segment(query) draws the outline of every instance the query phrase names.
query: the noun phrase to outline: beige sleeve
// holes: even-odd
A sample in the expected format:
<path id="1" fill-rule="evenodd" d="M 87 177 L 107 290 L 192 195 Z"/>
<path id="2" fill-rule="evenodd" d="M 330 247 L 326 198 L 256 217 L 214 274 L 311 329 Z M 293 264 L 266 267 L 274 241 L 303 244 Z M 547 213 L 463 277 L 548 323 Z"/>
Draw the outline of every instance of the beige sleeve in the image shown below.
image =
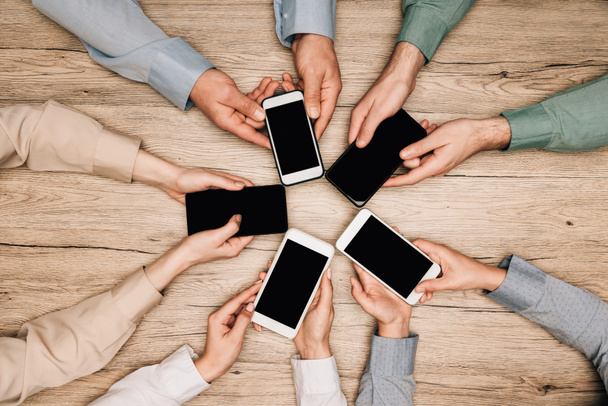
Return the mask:
<path id="1" fill-rule="evenodd" d="M 131 182 L 136 157 L 139 150 L 140 141 L 103 128 L 101 124 L 86 115 L 68 108 L 51 100 L 41 106 L 30 106 L 20 105 L 0 109 L 0 168 L 16 167 L 26 163 L 30 169 L 42 171 L 65 171 L 91 173 L 109 177 L 126 182 Z"/>
<path id="2" fill-rule="evenodd" d="M 88 299 L 72 307 L 42 316 L 22 326 L 16 338 L 0 337 L 0 405 L 16 405 L 24 401 L 28 396 L 48 387 L 60 386 L 70 381 L 97 371 L 109 362 L 131 335 L 144 314 L 160 302 L 162 296 L 152 285 L 141 268 L 111 290 Z"/>

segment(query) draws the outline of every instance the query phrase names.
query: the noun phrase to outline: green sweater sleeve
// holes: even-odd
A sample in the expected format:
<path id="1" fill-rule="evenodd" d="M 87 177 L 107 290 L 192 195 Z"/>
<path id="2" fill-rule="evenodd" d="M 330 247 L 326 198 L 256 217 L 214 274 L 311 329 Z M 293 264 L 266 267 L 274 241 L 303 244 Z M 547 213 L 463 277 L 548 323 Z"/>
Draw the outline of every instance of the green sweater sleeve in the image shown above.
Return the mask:
<path id="1" fill-rule="evenodd" d="M 553 151 L 583 151 L 595 149 L 608 144 L 608 74 L 593 81 L 567 90 L 550 97 L 543 102 L 523 108 L 501 113 L 509 121 L 512 136 L 508 151 L 530 148 L 540 148 Z"/>
<path id="2" fill-rule="evenodd" d="M 416 46 L 424 55 L 428 63 L 447 34 L 455 27 L 474 4 L 475 0 L 403 0 L 402 7 L 405 17 L 398 37 L 397 42 L 409 42 Z"/>

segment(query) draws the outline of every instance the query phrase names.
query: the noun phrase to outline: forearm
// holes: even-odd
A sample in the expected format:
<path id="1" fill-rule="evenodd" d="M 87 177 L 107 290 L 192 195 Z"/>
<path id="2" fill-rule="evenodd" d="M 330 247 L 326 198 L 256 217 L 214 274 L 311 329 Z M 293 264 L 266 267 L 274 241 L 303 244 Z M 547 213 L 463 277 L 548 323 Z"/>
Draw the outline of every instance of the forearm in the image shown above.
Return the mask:
<path id="1" fill-rule="evenodd" d="M 422 53 L 425 56 L 427 64 L 431 60 L 438 47 L 447 35 L 461 20 L 473 5 L 476 0 L 454 0 L 450 1 L 438 0 L 403 0 L 402 8 L 405 15 L 397 42 L 408 42 L 416 46 Z"/>
<path id="2" fill-rule="evenodd" d="M 418 336 L 411 333 L 408 338 L 397 339 L 373 336 L 370 357 L 360 383 L 359 392 L 355 406 L 378 406 L 389 405 L 384 399 L 390 399 L 391 404 L 412 405 L 415 387 L 415 381 L 413 377 L 414 365 Z"/>
<path id="3" fill-rule="evenodd" d="M 540 103 L 517 110 L 508 111 L 501 113 L 509 122 L 512 134 L 509 150 L 515 150 L 529 148 L 540 148 L 553 151 L 581 151 L 590 150 L 608 145 L 608 115 L 605 110 L 608 105 L 608 74 L 590 82 L 557 94 Z"/>
<path id="4" fill-rule="evenodd" d="M 597 296 L 552 277 L 517 256 L 510 256 L 499 267 L 508 270 L 504 282 L 494 292 L 488 293 L 488 297 L 509 308 L 541 326 L 562 342 L 573 347 L 582 352 L 593 362 L 605 384 L 608 382 L 608 305 Z"/>
<path id="5" fill-rule="evenodd" d="M 137 155 L 133 171 L 133 180 L 139 182 L 147 184 L 158 188 L 166 192 L 175 188 L 174 186 L 177 179 L 184 169 L 176 165 L 162 159 L 146 151 L 140 149 Z"/>
<path id="6" fill-rule="evenodd" d="M 67 309 L 45 315 L 23 325 L 16 338 L 2 338 L 4 342 L 0 347 L 0 359 L 2 363 L 0 370 L 0 404 L 20 404 L 24 399 L 46 387 L 60 386 L 74 379 L 93 373 L 108 363 L 131 335 L 143 315 L 158 303 L 162 297 L 152 285 L 142 270 L 138 270 L 110 291 L 95 296 Z"/>
<path id="7" fill-rule="evenodd" d="M 39 11 L 79 37 L 95 61 L 125 77 L 136 81 L 148 83 L 181 109 L 186 109 L 192 106 L 189 95 L 197 79 L 207 70 L 214 66 L 180 38 L 170 38 L 145 15 L 135 0 L 33 0 L 32 2 Z"/>
<path id="8" fill-rule="evenodd" d="M 277 35 L 282 44 L 291 48 L 295 34 L 315 34 L 322 35 L 329 38 L 333 41 L 335 37 L 336 0 L 274 0 L 274 6 L 276 22 L 276 29 Z"/>
<path id="9" fill-rule="evenodd" d="M 45 171 L 67 171 L 97 174 L 130 183 L 140 141 L 108 130 L 92 118 L 53 101 L 49 101 L 41 106 L 16 106 L 0 109 L 0 167 L 15 167 L 25 163 L 30 169 Z"/>

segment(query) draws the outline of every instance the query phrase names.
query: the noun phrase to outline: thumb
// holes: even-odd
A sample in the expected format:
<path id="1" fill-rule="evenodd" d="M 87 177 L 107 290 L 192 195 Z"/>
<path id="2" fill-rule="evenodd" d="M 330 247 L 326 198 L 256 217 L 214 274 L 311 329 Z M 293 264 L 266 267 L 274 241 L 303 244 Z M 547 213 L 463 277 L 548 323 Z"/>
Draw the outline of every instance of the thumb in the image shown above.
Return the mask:
<path id="1" fill-rule="evenodd" d="M 418 284 L 415 290 L 417 293 L 430 292 L 435 292 L 449 289 L 446 282 L 445 278 L 438 278 L 440 279 L 435 279 L 424 281 Z"/>
<path id="2" fill-rule="evenodd" d="M 229 106 L 233 108 L 246 116 L 251 118 L 257 121 L 263 121 L 266 115 L 262 107 L 258 104 L 239 91 L 235 91 L 235 98 L 230 100 Z"/>
<path id="3" fill-rule="evenodd" d="M 353 298 L 361 305 L 364 300 L 365 302 L 365 295 L 361 283 L 353 276 L 350 277 L 351 287 L 352 285 L 351 291 Z"/>
<path id="4" fill-rule="evenodd" d="M 319 304 L 324 307 L 331 308 L 333 301 L 333 286 L 331 282 L 331 269 L 328 269 L 323 276 L 321 283 Z"/>
<path id="5" fill-rule="evenodd" d="M 231 179 L 221 174 L 213 173 L 209 173 L 208 186 L 211 187 L 235 191 L 243 189 L 245 187 L 245 183 L 237 180 Z"/>
<path id="6" fill-rule="evenodd" d="M 249 303 L 240 313 L 237 317 L 232 329 L 231 328 L 230 334 L 243 338 L 247 328 L 253 317 L 254 307 L 253 303 Z"/>
<path id="7" fill-rule="evenodd" d="M 215 230 L 216 235 L 218 242 L 222 243 L 226 241 L 231 237 L 238 232 L 242 220 L 242 216 L 240 214 L 236 214 L 231 217 L 227 224 L 222 227 Z"/>
<path id="8" fill-rule="evenodd" d="M 322 82 L 319 78 L 313 75 L 311 75 L 304 78 L 304 102 L 306 110 L 310 118 L 317 119 L 320 115 L 321 90 L 321 86 Z"/>
<path id="9" fill-rule="evenodd" d="M 440 127 L 438 130 L 433 132 L 421 140 L 411 144 L 405 148 L 400 152 L 400 158 L 404 160 L 412 159 L 419 157 L 444 145 L 445 144 L 442 139 L 441 134 Z"/>

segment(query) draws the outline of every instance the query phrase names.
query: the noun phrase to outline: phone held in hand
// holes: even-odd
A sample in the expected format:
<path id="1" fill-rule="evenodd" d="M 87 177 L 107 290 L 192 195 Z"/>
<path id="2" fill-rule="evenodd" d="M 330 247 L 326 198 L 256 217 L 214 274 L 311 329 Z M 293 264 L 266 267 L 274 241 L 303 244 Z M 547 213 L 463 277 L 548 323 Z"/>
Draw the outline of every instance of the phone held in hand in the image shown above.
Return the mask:
<path id="1" fill-rule="evenodd" d="M 364 206 L 403 162 L 399 155 L 400 151 L 407 146 L 422 139 L 426 136 L 426 131 L 410 116 L 401 108 L 395 115 L 386 119 L 378 126 L 370 143 L 365 148 L 358 148 L 354 141 L 326 172 L 326 178 L 357 207 Z"/>
<path id="2" fill-rule="evenodd" d="M 417 293 L 413 290 L 421 281 L 436 278 L 441 272 L 440 266 L 388 225 L 367 209 L 362 209 L 345 230 L 336 243 L 336 248 L 409 304 L 413 305 L 417 303 L 423 293 Z"/>
<path id="3" fill-rule="evenodd" d="M 242 214 L 241 226 L 235 236 L 243 236 L 267 234 L 284 233 L 288 228 L 288 221 L 285 188 L 283 185 L 270 185 L 268 186 L 246 187 L 238 191 L 232 191 L 221 189 L 211 189 L 186 195 L 186 204 L 188 235 L 202 231 L 220 228 L 226 224 L 233 215 Z"/>
<path id="4" fill-rule="evenodd" d="M 317 141 L 311 121 L 307 115 L 303 101 L 303 93 L 298 90 L 271 97 L 263 100 L 262 105 L 266 113 L 266 125 L 274 157 L 281 182 L 287 186 L 322 177 L 324 170 Z"/>
<path id="5" fill-rule="evenodd" d="M 254 303 L 255 309 L 252 321 L 291 339 L 296 336 L 311 303 L 320 284 L 321 278 L 328 267 L 334 253 L 334 248 L 329 244 L 296 229 L 292 228 L 288 230 L 280 246 Z"/>

